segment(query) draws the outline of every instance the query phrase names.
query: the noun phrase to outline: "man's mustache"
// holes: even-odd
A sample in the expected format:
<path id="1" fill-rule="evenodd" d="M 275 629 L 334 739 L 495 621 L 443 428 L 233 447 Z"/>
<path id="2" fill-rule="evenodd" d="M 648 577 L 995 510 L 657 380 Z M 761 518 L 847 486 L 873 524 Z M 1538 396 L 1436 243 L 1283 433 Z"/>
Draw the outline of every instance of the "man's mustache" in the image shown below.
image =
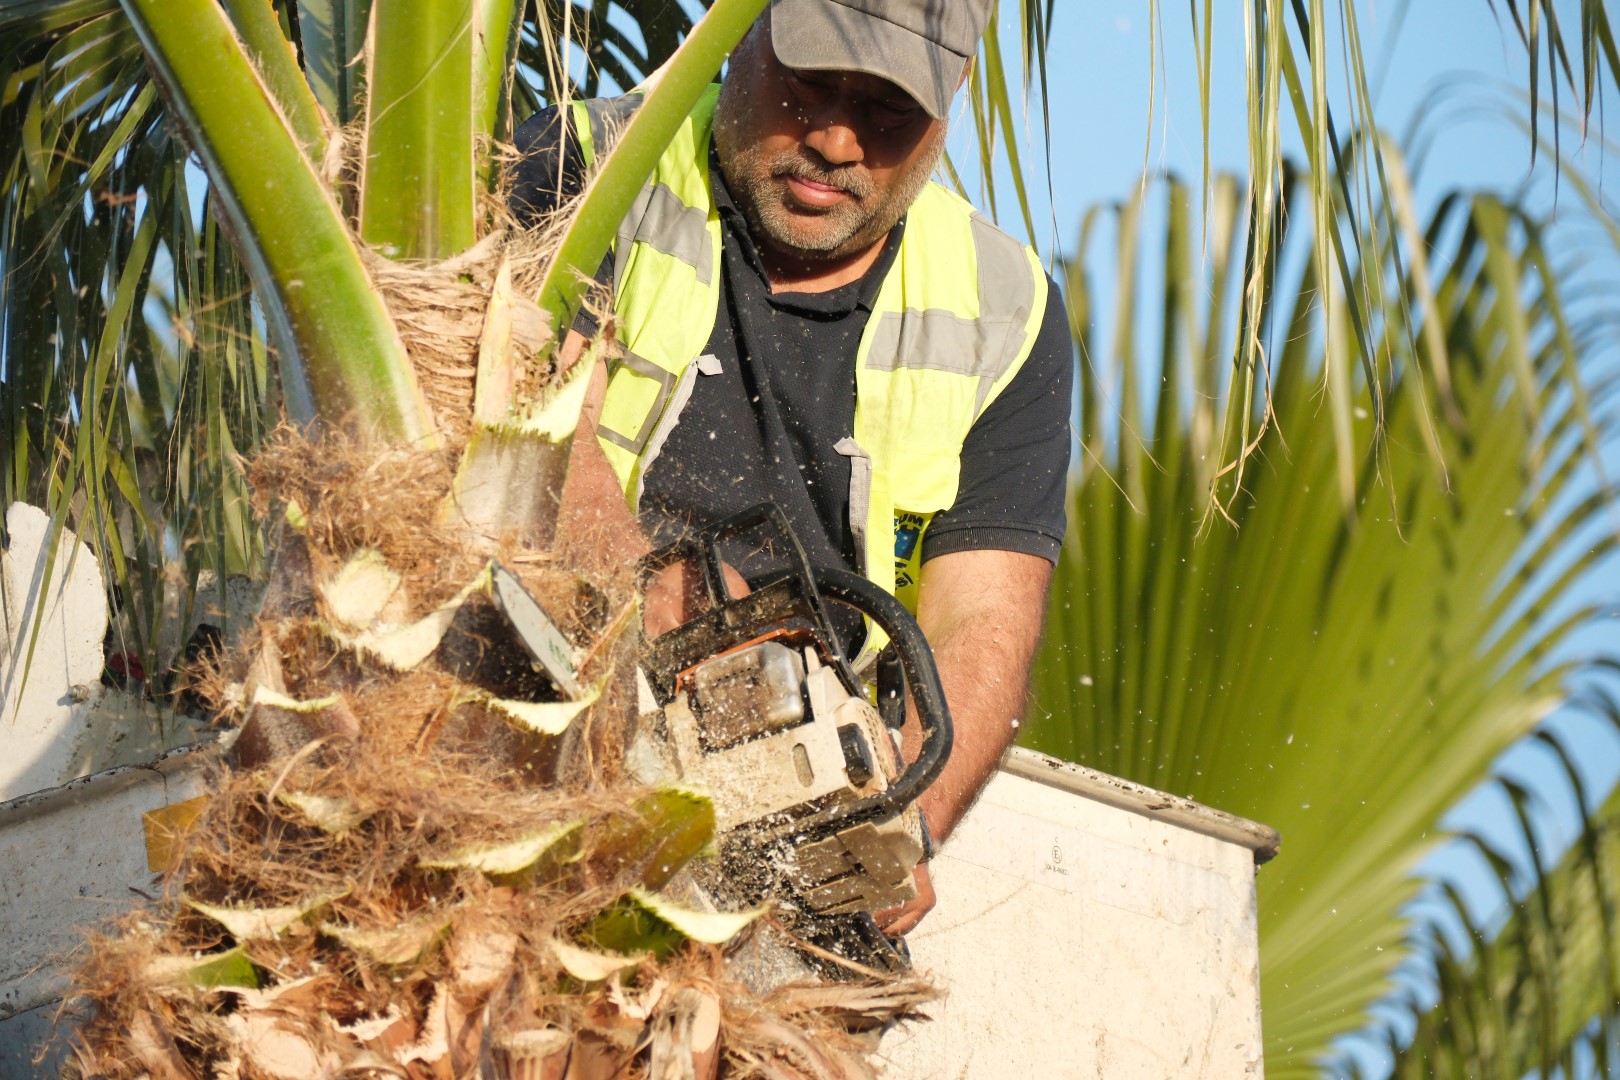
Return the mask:
<path id="1" fill-rule="evenodd" d="M 789 158 L 775 163 L 772 170 L 773 178 L 795 178 L 834 187 L 859 200 L 870 197 L 876 188 L 870 176 L 856 170 L 859 166 L 851 166 L 838 170 L 829 170 L 803 158 Z"/>

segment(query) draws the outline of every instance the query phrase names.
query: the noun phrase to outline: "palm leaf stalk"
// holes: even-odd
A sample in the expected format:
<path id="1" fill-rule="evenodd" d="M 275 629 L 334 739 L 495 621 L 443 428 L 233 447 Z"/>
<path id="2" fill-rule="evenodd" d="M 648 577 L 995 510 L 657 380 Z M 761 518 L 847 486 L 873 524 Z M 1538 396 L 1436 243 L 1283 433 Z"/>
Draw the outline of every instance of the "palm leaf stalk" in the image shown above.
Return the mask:
<path id="1" fill-rule="evenodd" d="M 1594 612 L 1551 615 L 1598 558 L 1579 538 L 1609 519 L 1611 496 L 1590 486 L 1585 427 L 1568 380 L 1594 377 L 1582 364 L 1591 343 L 1567 332 L 1567 272 L 1548 253 L 1542 224 L 1486 195 L 1448 197 L 1423 229 L 1428 266 L 1446 269 L 1424 287 L 1413 258 L 1395 259 L 1393 207 L 1377 242 L 1367 233 L 1352 281 L 1399 296 L 1432 287 L 1434 304 L 1382 325 L 1376 343 L 1396 364 L 1381 440 L 1344 297 L 1299 236 L 1277 233 L 1267 251 L 1241 251 L 1242 185 L 1218 178 L 1204 264 L 1191 225 L 1194 195 L 1174 180 L 1151 189 L 1164 214 L 1161 281 L 1142 278 L 1150 242 L 1142 197 L 1088 219 L 1080 254 L 1066 265 L 1074 322 L 1082 342 L 1084 454 L 1050 624 L 1035 676 L 1036 715 L 1024 737 L 1033 747 L 1271 823 L 1284 833 L 1287 854 L 1260 874 L 1261 960 L 1268 1076 L 1312 1076 L 1335 1035 L 1359 1025 L 1405 951 L 1414 869 L 1442 835 L 1441 815 L 1484 776 L 1495 757 L 1563 700 L 1572 672 L 1613 656 L 1567 659 L 1557 650 Z M 1244 476 L 1211 477 L 1221 424 L 1218 368 L 1227 364 L 1241 277 L 1275 279 L 1259 330 L 1271 360 L 1251 394 L 1269 399 L 1273 422 Z M 1092 274 L 1119 282 L 1114 342 L 1108 349 L 1091 337 Z M 1345 505 L 1338 429 L 1312 418 L 1339 396 L 1359 458 Z M 1200 491 L 1222 483 L 1233 522 L 1201 528 Z M 1450 401 L 1449 419 L 1434 426 L 1448 467 L 1442 473 L 1425 447 L 1435 399 Z M 1140 307 L 1163 314 L 1157 349 L 1133 335 Z M 1449 386 L 1437 386 L 1434 341 L 1444 341 Z M 1310 203 L 1311 179 L 1299 175 L 1283 190 Z M 1117 238 L 1113 252 L 1092 253 L 1108 224 Z"/>
<path id="2" fill-rule="evenodd" d="M 323 181 L 291 118 L 310 115 L 315 105 L 302 80 L 276 76 L 294 63 L 289 49 L 267 48 L 255 55 L 217 3 L 132 3 L 125 9 L 164 92 L 209 174 L 211 194 L 224 205 L 236 242 L 277 335 L 283 383 L 294 418 L 306 422 L 318 415 L 353 418 L 358 428 L 409 443 L 434 440 L 433 425 L 396 327 L 371 283 L 338 204 Z M 407 178 L 391 177 L 391 186 L 407 187 Z"/>
<path id="3" fill-rule="evenodd" d="M 326 418 L 353 416 L 356 427 L 412 443 L 433 439 L 430 414 L 375 292 L 366 286 L 360 253 L 349 239 L 338 200 L 330 194 L 309 152 L 320 147 L 297 121 L 318 108 L 305 83 L 284 70 L 295 62 L 291 49 L 249 46 L 219 7 L 209 1 L 174 4 L 130 0 L 127 11 L 169 100 L 203 159 L 216 195 L 224 203 L 273 324 L 283 327 L 281 350 L 290 402 L 306 398 Z M 487 74 L 508 68 L 508 45 L 477 31 L 510 29 L 511 6 L 448 4 L 419 9 L 375 5 L 366 68 L 370 89 L 357 182 L 360 238 L 389 256 L 440 260 L 468 249 L 478 233 L 476 144 L 490 152 L 495 130 L 472 130 L 475 116 L 493 124 L 494 112 L 474 100 L 506 81 Z M 647 118 L 629 129 L 583 202 L 549 274 L 574 281 L 581 265 L 604 254 L 620 218 L 663 145 L 763 5 L 759 0 L 720 3 L 688 38 L 646 106 Z M 547 301 L 559 317 L 578 305 L 578 291 L 548 286 L 542 293 L 563 292 L 564 302 Z M 275 228 L 288 220 L 301 223 L 298 229 Z"/>

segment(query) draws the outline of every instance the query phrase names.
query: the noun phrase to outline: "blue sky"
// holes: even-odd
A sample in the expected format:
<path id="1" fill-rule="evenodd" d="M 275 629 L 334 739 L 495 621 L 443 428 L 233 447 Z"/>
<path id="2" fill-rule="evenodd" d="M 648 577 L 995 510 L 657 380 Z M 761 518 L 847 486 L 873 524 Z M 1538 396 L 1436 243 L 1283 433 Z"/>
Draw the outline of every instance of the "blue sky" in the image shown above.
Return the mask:
<path id="1" fill-rule="evenodd" d="M 1195 179 L 1202 167 L 1202 131 L 1189 16 L 1184 5 L 1162 5 L 1156 72 L 1149 7 L 1138 0 L 1094 0 L 1059 4 L 1053 24 L 1048 73 L 1053 118 L 1050 165 L 1056 182 L 1054 200 L 1038 189 L 1037 246 L 1048 255 L 1053 225 L 1062 244 L 1071 243 L 1083 210 L 1094 203 L 1121 198 L 1140 180 L 1144 164 Z M 1378 117 L 1385 132 L 1404 139 L 1420 115 L 1434 138 L 1419 179 L 1420 201 L 1457 186 L 1513 191 L 1530 179 L 1536 191 L 1551 199 L 1552 173 L 1543 160 L 1531 174 L 1528 138 L 1485 103 L 1529 84 L 1525 53 L 1510 22 L 1497 23 L 1486 0 L 1360 0 L 1361 34 Z M 1210 151 L 1212 168 L 1242 172 L 1247 156 L 1243 76 L 1244 38 L 1240 4 L 1216 5 L 1216 36 L 1213 52 Z M 1017 3 L 1003 0 L 1003 42 L 1011 60 L 1016 50 Z M 960 164 L 971 146 L 971 121 L 957 121 L 951 145 Z M 1574 155 L 1590 174 L 1604 171 L 1596 139 Z M 1026 151 L 1040 155 L 1040 116 L 1028 116 Z M 1003 226 L 1021 234 L 1025 231 L 1009 200 L 999 204 Z M 1329 51 L 1339 49 L 1335 7 L 1330 3 Z M 1342 82 L 1328 86 L 1342 119 L 1346 97 Z M 1299 150 L 1290 119 L 1282 125 L 1287 149 Z M 1610 130 L 1620 137 L 1620 115 Z"/>

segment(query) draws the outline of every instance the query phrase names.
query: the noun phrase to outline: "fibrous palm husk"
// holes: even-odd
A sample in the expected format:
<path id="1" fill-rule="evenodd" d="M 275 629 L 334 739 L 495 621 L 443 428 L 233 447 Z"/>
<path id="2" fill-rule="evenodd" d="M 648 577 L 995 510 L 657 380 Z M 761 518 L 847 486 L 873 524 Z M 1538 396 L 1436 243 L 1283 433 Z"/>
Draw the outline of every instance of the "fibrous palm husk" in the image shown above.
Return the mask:
<path id="1" fill-rule="evenodd" d="M 284 432 L 253 465 L 261 512 L 273 516 L 295 506 L 256 641 L 201 679 L 225 726 L 243 730 L 202 809 L 179 842 L 180 860 L 165 876 L 163 898 L 97 940 L 77 978 L 78 997 L 90 1007 L 73 1059 L 79 1075 L 119 1080 L 267 1080 L 352 1074 L 446 1080 L 469 1076 L 575 1080 L 614 1076 L 693 1080 L 723 1077 L 862 1078 L 874 1075 L 860 1030 L 914 1015 L 932 992 L 916 979 L 755 994 L 732 975 L 718 943 L 614 956 L 588 937 L 605 912 L 663 884 L 669 869 L 704 846 L 690 816 L 704 801 L 686 794 L 651 794 L 618 775 L 616 738 L 634 702 L 622 677 L 634 660 L 625 580 L 583 583 L 549 554 L 505 547 L 497 552 L 590 659 L 580 678 L 595 690 L 559 731 L 519 723 L 491 689 L 469 685 L 437 647 L 407 670 L 396 670 L 354 642 L 379 626 L 408 625 L 469 595 L 488 554 L 466 552 L 440 514 L 450 475 L 441 455 L 368 456 L 335 433 L 316 445 Z M 350 567 L 362 600 L 339 599 L 332 584 Z M 687 822 L 666 838 L 652 822 Z"/>
<path id="2" fill-rule="evenodd" d="M 385 298 L 414 367 L 419 384 L 432 409 L 442 438 L 452 450 L 464 446 L 470 429 L 480 345 L 490 293 L 504 260 L 509 260 L 507 234 L 497 230 L 454 259 L 413 265 L 366 252 L 367 269 L 376 287 Z M 519 401 L 532 401 L 556 373 L 549 362 L 553 353 L 546 349 L 553 335 L 542 309 L 520 293 L 511 297 L 514 354 L 520 359 L 516 378 Z"/>

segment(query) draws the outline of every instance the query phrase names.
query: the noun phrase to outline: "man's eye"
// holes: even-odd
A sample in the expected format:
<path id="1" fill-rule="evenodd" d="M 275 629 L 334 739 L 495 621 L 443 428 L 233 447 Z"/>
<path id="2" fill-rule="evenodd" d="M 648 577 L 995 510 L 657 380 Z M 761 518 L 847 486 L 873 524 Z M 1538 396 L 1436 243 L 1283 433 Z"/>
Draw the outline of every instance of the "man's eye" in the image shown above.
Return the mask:
<path id="1" fill-rule="evenodd" d="M 787 73 L 789 82 L 795 89 L 807 94 L 820 92 L 826 89 L 824 83 L 811 75 L 789 68 Z"/>
<path id="2" fill-rule="evenodd" d="M 920 107 L 912 103 L 898 103 L 877 101 L 871 103 L 869 114 L 873 122 L 884 128 L 891 128 L 904 126 L 916 120 L 922 111 Z"/>

